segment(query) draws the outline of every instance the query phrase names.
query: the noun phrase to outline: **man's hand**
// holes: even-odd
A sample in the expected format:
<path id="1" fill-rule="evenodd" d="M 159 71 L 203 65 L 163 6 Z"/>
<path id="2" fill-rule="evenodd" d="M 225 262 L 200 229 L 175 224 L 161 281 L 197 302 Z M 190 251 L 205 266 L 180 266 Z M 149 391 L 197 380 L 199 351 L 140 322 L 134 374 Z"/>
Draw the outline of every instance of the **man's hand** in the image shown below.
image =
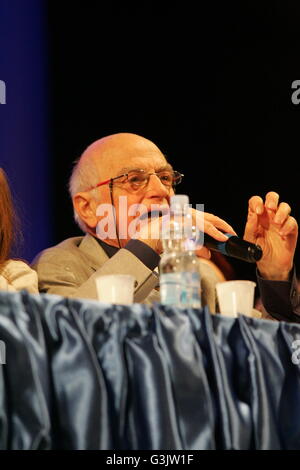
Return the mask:
<path id="1" fill-rule="evenodd" d="M 206 233 L 214 238 L 219 241 L 225 241 L 229 238 L 222 232 L 234 234 L 235 235 L 237 234 L 230 225 L 222 219 L 210 213 L 197 211 L 196 209 L 190 209 L 193 218 L 193 222 L 198 227 L 200 231 Z M 207 247 L 203 246 L 196 249 L 196 253 L 198 257 L 202 257 L 210 260 L 211 254 L 210 250 Z"/>
<path id="2" fill-rule="evenodd" d="M 192 216 L 193 224 L 197 225 L 198 229 L 210 235 L 220 241 L 226 241 L 228 237 L 223 232 L 231 233 L 237 235 L 230 225 L 222 219 L 212 214 L 198 211 L 195 209 L 191 208 L 190 212 Z M 164 216 L 149 219 L 143 222 L 142 226 L 136 238 L 147 244 L 159 254 L 161 254 L 163 250 L 161 241 L 159 237 L 160 235 L 162 225 L 165 221 L 167 224 L 169 215 L 162 215 Z M 210 250 L 204 246 L 196 249 L 197 256 L 209 259 L 211 256 Z"/>
<path id="3" fill-rule="evenodd" d="M 274 192 L 270 192 L 266 195 L 265 202 L 258 196 L 254 196 L 249 200 L 247 221 L 244 234 L 244 239 L 250 242 L 260 245 L 263 251 L 263 256 L 257 264 L 257 267 L 262 277 L 271 280 L 288 280 L 290 272 L 293 266 L 293 260 L 297 242 L 298 232 L 298 225 L 296 220 L 290 216 L 291 208 L 287 203 L 283 202 L 279 203 L 279 195 Z"/>

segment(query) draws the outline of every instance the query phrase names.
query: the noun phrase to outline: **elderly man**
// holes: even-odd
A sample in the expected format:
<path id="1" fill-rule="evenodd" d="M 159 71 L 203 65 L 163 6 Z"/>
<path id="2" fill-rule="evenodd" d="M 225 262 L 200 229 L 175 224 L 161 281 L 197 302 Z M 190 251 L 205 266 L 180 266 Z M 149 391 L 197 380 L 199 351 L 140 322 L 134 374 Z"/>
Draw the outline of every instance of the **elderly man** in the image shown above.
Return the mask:
<path id="1" fill-rule="evenodd" d="M 143 228 L 133 238 L 130 229 L 136 217 L 136 212 L 132 213 L 130 208 L 137 207 L 147 213 L 153 205 L 162 210 L 169 205 L 170 198 L 174 193 L 173 187 L 181 181 L 182 175 L 174 170 L 158 147 L 150 141 L 138 135 L 126 133 L 121 133 L 105 137 L 93 143 L 87 148 L 74 167 L 70 181 L 70 191 L 73 202 L 75 217 L 86 236 L 67 239 L 56 246 L 43 251 L 34 261 L 33 266 L 38 272 L 40 291 L 72 297 L 89 298 L 97 299 L 95 277 L 106 274 L 121 273 L 132 274 L 135 278 L 135 292 L 134 301 L 139 302 L 152 302 L 159 299 L 157 269 L 160 258 L 161 246 L 160 239 L 150 236 L 151 230 L 160 219 L 149 218 Z M 259 241 L 265 253 L 258 265 L 262 287 L 265 279 L 278 280 L 285 276 L 286 283 L 293 264 L 293 256 L 297 239 L 297 222 L 289 216 L 290 208 L 286 203 L 279 204 L 277 193 L 268 193 L 265 203 L 258 197 L 253 197 L 249 202 L 249 215 L 244 236 L 250 241 Z M 214 288 L 216 279 L 214 271 L 200 258 L 199 262 L 202 280 L 203 304 L 207 304 L 214 311 Z M 235 233 L 230 225 L 223 220 L 211 214 L 204 213 L 204 231 L 220 241 L 225 241 L 226 237 L 223 232 Z M 209 259 L 210 252 L 204 246 L 198 255 Z"/>

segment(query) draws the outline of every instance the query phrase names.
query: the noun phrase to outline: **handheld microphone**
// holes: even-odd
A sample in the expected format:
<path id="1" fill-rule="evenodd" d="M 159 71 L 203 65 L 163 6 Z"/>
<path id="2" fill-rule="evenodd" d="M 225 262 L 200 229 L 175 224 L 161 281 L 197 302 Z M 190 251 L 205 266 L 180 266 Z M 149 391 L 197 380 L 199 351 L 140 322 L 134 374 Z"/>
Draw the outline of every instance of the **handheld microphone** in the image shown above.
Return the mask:
<path id="1" fill-rule="evenodd" d="M 223 242 L 216 240 L 212 237 L 205 233 L 203 234 L 204 238 L 204 245 L 211 250 L 219 252 L 227 256 L 236 258 L 249 263 L 255 263 L 260 260 L 263 254 L 262 248 L 258 245 L 246 241 L 242 239 L 237 236 L 227 233 L 224 234 L 229 237 L 227 241 Z"/>

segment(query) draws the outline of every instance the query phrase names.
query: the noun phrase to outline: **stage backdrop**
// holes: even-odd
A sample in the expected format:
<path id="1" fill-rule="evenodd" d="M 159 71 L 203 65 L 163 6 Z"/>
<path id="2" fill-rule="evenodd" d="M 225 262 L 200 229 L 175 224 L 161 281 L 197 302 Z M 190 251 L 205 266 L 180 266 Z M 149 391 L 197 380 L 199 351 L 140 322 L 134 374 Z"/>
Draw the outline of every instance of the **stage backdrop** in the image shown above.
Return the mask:
<path id="1" fill-rule="evenodd" d="M 293 207 L 293 214 L 299 222 L 299 175 L 294 166 L 299 159 L 299 126 L 300 100 L 292 100 L 294 82 L 300 79 L 299 52 L 300 2 L 216 2 L 202 2 L 200 12 L 197 4 L 177 2 L 75 2 L 66 9 L 62 2 L 39 0 L 0 0 L 0 78 L 6 85 L 6 104 L 0 106 L 0 159 L 10 178 L 21 214 L 25 239 L 21 254 L 29 260 L 41 249 L 68 237 L 81 234 L 74 222 L 67 186 L 72 163 L 93 140 L 120 131 L 135 132 L 153 140 L 165 153 L 175 168 L 185 174 L 185 180 L 179 191 L 189 194 L 192 204 L 204 203 L 206 211 L 216 214 L 228 221 L 242 237 L 245 224 L 248 198 L 255 194 L 263 196 L 272 189 Z M 239 278 L 255 278 L 255 269 L 238 261 L 235 266 Z M 295 261 L 299 268 L 299 247 Z"/>
<path id="2" fill-rule="evenodd" d="M 6 94 L 5 104 L 0 104 L 0 165 L 8 175 L 21 221 L 24 237 L 23 243 L 15 254 L 30 261 L 37 252 L 51 243 L 53 222 L 51 218 L 51 210 L 52 186 L 48 128 L 49 111 L 48 104 L 48 74 L 47 69 L 48 59 L 47 32 L 45 2 L 41 0 L 1 0 L 0 5 L 0 80 L 5 84 Z"/>
<path id="3" fill-rule="evenodd" d="M 108 134 L 124 131 L 140 134 L 154 141 L 166 154 L 175 169 L 186 175 L 178 191 L 189 194 L 192 204 L 204 203 L 206 211 L 216 214 L 230 223 L 241 237 L 246 223 L 248 198 L 256 194 L 264 197 L 268 191 L 275 191 L 293 207 L 293 214 L 299 222 L 299 175 L 294 162 L 299 160 L 299 121 L 300 105 L 292 102 L 292 82 L 300 78 L 299 56 L 300 46 L 299 32 L 300 16 L 300 2 L 272 1 L 241 2 L 233 1 L 193 2 L 75 2 L 69 10 L 63 9 L 60 2 L 49 1 L 49 28 L 51 47 L 51 76 L 55 95 L 53 114 L 53 144 L 57 177 L 55 187 L 55 237 L 57 241 L 80 233 L 72 221 L 72 211 L 66 188 L 72 162 L 92 141 Z M 234 262 L 238 278 L 255 278 L 255 269 L 242 262 Z"/>

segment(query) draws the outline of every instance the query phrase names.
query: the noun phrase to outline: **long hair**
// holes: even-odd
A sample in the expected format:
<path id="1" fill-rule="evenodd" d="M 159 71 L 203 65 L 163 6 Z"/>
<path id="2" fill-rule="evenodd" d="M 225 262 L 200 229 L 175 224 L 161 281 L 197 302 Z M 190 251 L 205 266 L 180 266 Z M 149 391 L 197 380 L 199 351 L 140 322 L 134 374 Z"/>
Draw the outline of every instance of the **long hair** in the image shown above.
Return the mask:
<path id="1" fill-rule="evenodd" d="M 12 247 L 15 240 L 16 232 L 18 231 L 17 226 L 17 220 L 16 213 L 14 207 L 11 193 L 6 175 L 3 169 L 0 167 L 0 268 L 8 260 L 11 254 Z"/>

